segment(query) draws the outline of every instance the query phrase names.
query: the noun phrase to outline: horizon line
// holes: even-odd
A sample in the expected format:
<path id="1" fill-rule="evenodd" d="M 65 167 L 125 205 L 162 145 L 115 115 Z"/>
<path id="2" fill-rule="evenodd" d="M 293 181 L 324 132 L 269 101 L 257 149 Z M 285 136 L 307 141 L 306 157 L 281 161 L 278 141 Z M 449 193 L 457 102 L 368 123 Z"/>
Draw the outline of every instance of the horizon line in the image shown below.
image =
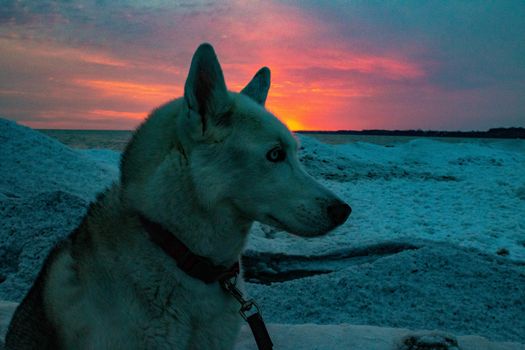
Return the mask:
<path id="1" fill-rule="evenodd" d="M 378 128 L 370 129 L 363 129 L 359 130 L 351 129 L 323 130 L 291 130 L 289 131 L 300 133 L 344 133 L 355 132 L 359 133 L 366 132 L 435 132 L 443 132 L 480 133 L 485 133 L 495 129 L 525 129 L 525 126 L 512 126 L 506 127 L 500 126 L 498 127 L 492 127 L 485 130 L 461 130 L 431 129 L 424 129 L 420 128 L 410 129 L 382 129 Z M 127 131 L 132 132 L 138 129 L 137 128 L 131 129 L 93 129 L 71 128 L 32 128 L 35 130 L 45 130 L 68 131 Z"/>

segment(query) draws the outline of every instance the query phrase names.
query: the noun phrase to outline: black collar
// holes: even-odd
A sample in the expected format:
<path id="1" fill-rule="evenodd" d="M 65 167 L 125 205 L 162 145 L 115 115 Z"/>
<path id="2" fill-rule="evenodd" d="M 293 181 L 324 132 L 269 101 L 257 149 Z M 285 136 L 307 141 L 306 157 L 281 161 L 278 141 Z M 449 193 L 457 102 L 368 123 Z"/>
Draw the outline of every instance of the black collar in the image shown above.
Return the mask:
<path id="1" fill-rule="evenodd" d="M 199 279 L 205 283 L 208 284 L 218 281 L 224 281 L 236 277 L 239 273 L 239 262 L 234 263 L 232 266 L 228 267 L 213 264 L 208 258 L 195 254 L 182 242 L 171 233 L 159 224 L 150 220 L 139 214 L 140 220 L 142 225 L 147 232 L 151 241 L 160 247 L 165 253 L 176 261 L 178 267 L 191 277 Z"/>

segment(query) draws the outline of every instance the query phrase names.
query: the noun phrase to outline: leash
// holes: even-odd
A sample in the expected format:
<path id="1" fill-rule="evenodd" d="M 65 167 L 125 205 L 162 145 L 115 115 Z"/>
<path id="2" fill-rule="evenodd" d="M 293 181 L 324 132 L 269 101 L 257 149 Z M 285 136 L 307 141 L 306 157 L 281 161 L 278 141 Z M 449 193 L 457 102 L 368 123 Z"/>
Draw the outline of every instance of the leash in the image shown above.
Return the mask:
<path id="1" fill-rule="evenodd" d="M 258 306 L 253 299 L 245 299 L 241 291 L 236 287 L 236 283 L 239 272 L 239 261 L 228 267 L 213 264 L 208 258 L 195 254 L 181 241 L 173 234 L 159 224 L 148 219 L 145 216 L 138 214 L 142 225 L 147 232 L 151 241 L 160 247 L 165 253 L 176 261 L 178 267 L 188 275 L 192 277 L 200 280 L 207 284 L 218 282 L 224 291 L 233 296 L 241 305 L 239 312 L 242 317 L 249 325 L 259 350 L 271 350 L 273 345 Z"/>
<path id="2" fill-rule="evenodd" d="M 219 282 L 222 288 L 236 299 L 241 305 L 239 312 L 242 317 L 249 325 L 259 350 L 269 350 L 273 349 L 273 344 L 261 314 L 258 306 L 253 299 L 245 299 L 241 291 L 236 286 L 236 275 L 232 283 L 232 279 L 224 279 Z"/>

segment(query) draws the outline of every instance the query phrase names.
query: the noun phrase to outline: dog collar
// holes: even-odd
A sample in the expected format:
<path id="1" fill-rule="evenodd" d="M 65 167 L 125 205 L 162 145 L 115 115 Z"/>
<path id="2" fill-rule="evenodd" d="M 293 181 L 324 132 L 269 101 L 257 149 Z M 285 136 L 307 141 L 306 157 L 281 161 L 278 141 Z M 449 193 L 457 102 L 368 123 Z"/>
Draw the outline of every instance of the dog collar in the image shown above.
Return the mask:
<path id="1" fill-rule="evenodd" d="M 140 220 L 142 225 L 147 232 L 151 241 L 161 248 L 165 253 L 176 261 L 178 267 L 188 275 L 192 277 L 200 280 L 207 284 L 213 283 L 217 281 L 222 282 L 236 277 L 239 273 L 239 261 L 228 267 L 213 264 L 210 259 L 193 253 L 190 249 L 173 234 L 158 223 L 154 222 L 139 214 Z"/>

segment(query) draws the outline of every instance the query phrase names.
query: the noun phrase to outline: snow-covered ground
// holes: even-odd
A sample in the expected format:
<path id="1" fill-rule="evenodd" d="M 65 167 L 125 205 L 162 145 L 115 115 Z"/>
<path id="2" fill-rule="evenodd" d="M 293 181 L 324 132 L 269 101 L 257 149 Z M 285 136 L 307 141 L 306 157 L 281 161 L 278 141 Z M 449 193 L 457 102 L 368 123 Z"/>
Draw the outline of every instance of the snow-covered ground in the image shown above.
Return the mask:
<path id="1" fill-rule="evenodd" d="M 275 252 L 279 250 L 301 254 L 308 252 L 316 254 L 332 250 L 337 247 L 348 247 L 391 240 L 421 238 L 468 247 L 473 247 L 490 254 L 496 253 L 501 249 L 506 249 L 511 259 L 525 262 L 525 140 L 498 140 L 488 143 L 450 143 L 424 139 L 418 139 L 388 147 L 361 142 L 334 146 L 323 144 L 312 138 L 300 137 L 304 148 L 301 158 L 309 173 L 317 178 L 351 204 L 353 211 L 350 219 L 327 238 L 311 240 L 296 238 L 284 233 L 272 235 L 280 239 L 268 241 L 262 240 L 256 235 L 252 242 L 257 248 Z"/>
<path id="2" fill-rule="evenodd" d="M 485 143 L 449 143 L 423 139 L 388 146 L 360 143 L 331 146 L 301 135 L 301 159 L 307 171 L 351 204 L 353 212 L 346 224 L 324 237 L 312 239 L 298 238 L 259 224 L 255 224 L 244 259 L 248 292 L 257 299 L 268 322 L 290 325 L 272 326 L 278 335 L 315 333 L 309 328 L 290 324 L 352 324 L 419 329 L 439 329 L 459 335 L 477 334 L 493 340 L 525 342 L 525 169 L 525 140 L 504 140 Z M 75 227 L 95 194 L 117 179 L 119 153 L 107 150 L 80 150 L 72 149 L 40 133 L 0 118 L 0 299 L 19 302 L 30 285 L 50 247 Z M 316 330 L 322 334 L 327 329 L 344 334 L 345 327 L 326 326 Z"/>
<path id="3" fill-rule="evenodd" d="M 438 331 L 416 331 L 398 328 L 343 324 L 333 325 L 303 324 L 267 324 L 275 348 L 279 350 L 310 350 L 314 349 L 321 350 L 331 349 L 372 350 L 445 350 L 444 344 L 450 344 L 450 350 L 524 350 L 524 345 L 514 342 L 494 342 L 479 336 L 456 336 Z M 8 322 L 18 303 L 0 301 L 0 349 L 3 350 L 1 341 L 7 331 Z M 246 325 L 243 325 L 235 346 L 235 350 L 253 350 L 257 348 L 250 330 Z M 412 346 L 417 340 L 419 347 Z M 435 347 L 430 347 L 433 343 Z"/>

